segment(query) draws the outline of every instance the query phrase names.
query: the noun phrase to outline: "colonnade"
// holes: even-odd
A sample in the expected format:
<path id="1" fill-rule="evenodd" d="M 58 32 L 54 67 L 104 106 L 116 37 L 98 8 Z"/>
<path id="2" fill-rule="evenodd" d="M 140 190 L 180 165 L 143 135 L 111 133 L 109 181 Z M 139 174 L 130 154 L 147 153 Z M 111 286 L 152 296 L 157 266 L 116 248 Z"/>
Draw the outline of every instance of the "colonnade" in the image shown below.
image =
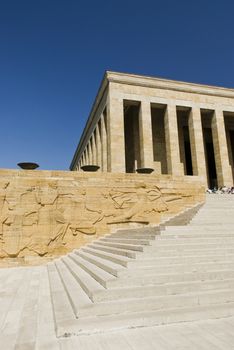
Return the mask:
<path id="1" fill-rule="evenodd" d="M 106 112 L 104 111 L 101 116 L 92 133 L 82 153 L 79 161 L 77 165 L 77 170 L 80 170 L 82 166 L 87 165 L 98 165 L 103 172 L 107 171 L 107 131 Z"/>
<path id="2" fill-rule="evenodd" d="M 212 156 L 206 149 L 206 140 L 204 136 L 204 129 L 211 130 L 215 167 L 218 186 L 232 186 L 233 182 L 232 165 L 229 160 L 233 155 L 233 150 L 228 149 L 227 137 L 225 128 L 224 111 L 219 108 L 215 108 L 208 110 L 203 110 L 197 105 L 183 107 L 181 114 L 185 115 L 186 124 L 183 128 L 188 130 L 188 142 L 189 146 L 185 149 L 182 149 L 184 144 L 181 140 L 183 129 L 179 129 L 178 122 L 178 116 L 179 106 L 171 102 L 162 106 L 156 105 L 144 100 L 136 102 L 132 101 L 128 101 L 118 98 L 113 98 L 109 100 L 109 104 L 100 117 L 87 142 L 78 162 L 77 169 L 80 169 L 83 165 L 92 164 L 99 165 L 101 171 L 120 172 L 126 172 L 128 159 L 134 157 L 135 164 L 132 168 L 131 172 L 135 171 L 136 167 L 153 167 L 157 173 L 162 173 L 162 163 L 157 169 L 158 163 L 155 154 L 155 138 L 152 129 L 152 108 L 156 108 L 163 110 L 162 137 L 163 141 L 157 141 L 161 148 L 165 142 L 165 167 L 167 170 L 167 174 L 182 176 L 187 175 L 194 175 L 199 176 L 209 183 L 209 165 L 208 158 Z M 126 129 L 126 121 L 133 105 L 135 105 L 134 110 L 138 112 L 136 117 L 133 116 L 131 120 L 137 123 L 137 137 L 131 129 Z M 191 157 L 192 174 L 186 174 L 185 167 L 185 152 L 187 157 Z M 128 138 L 133 137 L 132 146 L 139 150 L 138 155 L 134 150 L 126 148 Z M 206 115 L 209 115 L 210 125 L 206 125 Z M 155 123 L 157 130 L 157 114 L 156 112 Z M 136 143 L 139 143 L 139 148 L 135 147 Z"/>

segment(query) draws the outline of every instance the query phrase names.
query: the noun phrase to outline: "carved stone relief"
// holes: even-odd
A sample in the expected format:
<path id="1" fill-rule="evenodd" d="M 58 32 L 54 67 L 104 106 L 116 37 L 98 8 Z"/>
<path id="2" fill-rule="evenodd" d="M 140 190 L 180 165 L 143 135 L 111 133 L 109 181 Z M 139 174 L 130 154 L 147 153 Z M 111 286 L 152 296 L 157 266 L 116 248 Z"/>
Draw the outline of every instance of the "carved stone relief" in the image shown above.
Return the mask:
<path id="1" fill-rule="evenodd" d="M 83 176 L 72 180 L 68 177 L 63 177 L 60 171 L 61 176 L 56 178 L 45 176 L 19 177 L 11 176 L 0 178 L 0 257 L 23 257 L 27 255 L 49 256 L 62 254 L 89 241 L 89 236 L 100 235 L 108 232 L 113 224 L 130 223 L 139 223 L 146 224 L 159 223 L 162 214 L 170 211 L 171 202 L 175 202 L 184 205 L 185 197 L 188 202 L 189 193 L 169 192 L 155 185 L 153 181 L 139 181 L 137 177 L 127 180 L 123 177 L 116 182 L 116 176 L 105 181 L 104 175 L 95 175 L 92 181 Z M 190 202 L 194 201 L 193 195 L 190 194 Z"/>

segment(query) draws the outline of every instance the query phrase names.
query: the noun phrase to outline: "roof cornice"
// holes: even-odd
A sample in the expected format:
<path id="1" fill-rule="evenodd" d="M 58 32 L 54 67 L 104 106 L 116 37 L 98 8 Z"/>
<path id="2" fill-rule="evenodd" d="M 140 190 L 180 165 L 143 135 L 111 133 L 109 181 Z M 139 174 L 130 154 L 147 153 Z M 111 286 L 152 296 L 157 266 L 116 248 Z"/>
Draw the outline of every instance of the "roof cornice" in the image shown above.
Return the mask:
<path id="1" fill-rule="evenodd" d="M 116 72 L 112 71 L 107 71 L 106 76 L 109 82 L 115 82 L 115 83 L 131 85 L 162 89 L 178 91 L 190 93 L 194 93 L 198 94 L 218 96 L 223 97 L 234 98 L 234 89 L 216 86 L 179 81 L 166 79 L 147 76 Z"/>
<path id="2" fill-rule="evenodd" d="M 207 95 L 223 97 L 228 98 L 234 98 L 234 89 L 209 85 L 186 82 L 167 79 L 148 76 L 125 73 L 118 72 L 112 71 L 106 71 L 101 82 L 98 92 L 95 99 L 84 129 L 70 166 L 71 171 L 75 164 L 76 160 L 78 156 L 78 150 L 82 147 L 96 111 L 105 92 L 109 82 L 114 83 L 151 88 L 178 91 L 188 93 Z"/>

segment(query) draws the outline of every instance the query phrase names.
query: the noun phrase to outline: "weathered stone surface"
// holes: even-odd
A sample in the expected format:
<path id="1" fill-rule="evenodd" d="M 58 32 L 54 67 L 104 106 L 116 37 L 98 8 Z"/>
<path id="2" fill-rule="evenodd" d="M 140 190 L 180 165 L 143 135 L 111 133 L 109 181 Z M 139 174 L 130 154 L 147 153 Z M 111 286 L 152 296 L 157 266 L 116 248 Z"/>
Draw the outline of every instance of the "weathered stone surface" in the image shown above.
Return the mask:
<path id="1" fill-rule="evenodd" d="M 197 178 L 190 178 L 185 182 L 182 177 L 177 177 L 157 175 L 88 173 L 79 172 L 6 170 L 2 169 L 0 173 L 0 258 L 26 258 L 40 256 L 49 257 L 63 254 L 87 243 L 97 237 L 118 227 L 158 224 L 165 213 L 168 217 L 182 210 L 188 205 L 204 200 L 204 189 Z"/>
<path id="2" fill-rule="evenodd" d="M 78 146 L 70 166 L 70 170 L 79 170 L 84 164 L 94 164 L 100 166 L 100 171 L 134 173 L 137 168 L 146 167 L 154 168 L 156 174 L 168 174 L 184 176 L 189 175 L 202 177 L 204 185 L 210 187 L 233 186 L 234 174 L 234 90 L 220 87 L 202 85 L 131 74 L 111 72 L 106 72 Z M 96 147 L 102 156 L 96 157 Z M 97 137 L 97 128 L 101 137 Z"/>

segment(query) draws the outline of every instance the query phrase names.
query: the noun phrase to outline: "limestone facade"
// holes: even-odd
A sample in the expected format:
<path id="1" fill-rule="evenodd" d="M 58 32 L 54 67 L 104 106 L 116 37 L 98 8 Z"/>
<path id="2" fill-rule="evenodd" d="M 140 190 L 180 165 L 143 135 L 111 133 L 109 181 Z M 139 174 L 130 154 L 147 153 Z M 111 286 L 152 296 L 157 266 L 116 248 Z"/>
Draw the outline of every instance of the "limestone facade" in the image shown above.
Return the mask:
<path id="1" fill-rule="evenodd" d="M 0 169 L 0 259 L 19 259 L 30 262 L 29 258 L 42 257 L 48 258 L 61 255 L 90 242 L 98 237 L 119 227 L 142 226 L 159 224 L 162 217 L 169 217 L 196 203 L 204 201 L 204 189 L 197 177 L 191 178 L 185 182 L 182 177 L 154 175 L 98 173 L 59 171 L 6 170 Z"/>
<path id="2" fill-rule="evenodd" d="M 205 186 L 233 186 L 234 170 L 234 90 L 225 88 L 155 78 L 114 72 L 106 72 L 70 167 L 71 170 L 79 170 L 84 165 L 91 164 L 99 165 L 102 172 L 121 173 L 134 173 L 137 168 L 148 167 L 155 169 L 155 174 L 179 176 L 199 176 Z"/>

